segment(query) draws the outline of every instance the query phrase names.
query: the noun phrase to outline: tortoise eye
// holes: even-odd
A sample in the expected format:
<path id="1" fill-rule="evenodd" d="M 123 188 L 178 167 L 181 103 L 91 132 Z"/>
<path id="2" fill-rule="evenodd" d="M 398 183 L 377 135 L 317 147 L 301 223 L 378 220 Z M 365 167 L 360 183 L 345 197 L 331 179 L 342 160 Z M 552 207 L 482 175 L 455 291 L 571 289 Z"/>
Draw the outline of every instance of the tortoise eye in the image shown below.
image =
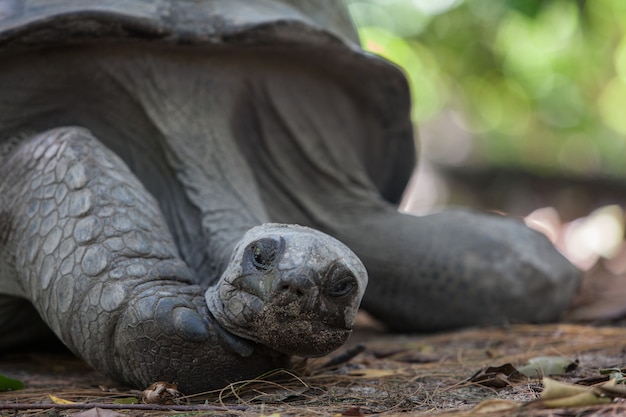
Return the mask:
<path id="1" fill-rule="evenodd" d="M 336 281 L 330 286 L 328 290 L 328 294 L 332 297 L 337 297 L 335 298 L 343 297 L 351 293 L 353 289 L 356 285 L 355 277 L 348 275 Z"/>
<path id="2" fill-rule="evenodd" d="M 340 263 L 335 263 L 330 269 L 327 276 L 328 278 L 328 283 L 325 290 L 327 295 L 334 298 L 341 298 L 353 293 L 358 287 L 357 280 L 349 269 Z"/>
<path id="3" fill-rule="evenodd" d="M 265 271 L 271 268 L 276 258 L 279 246 L 277 242 L 274 239 L 264 238 L 258 240 L 252 244 L 250 248 L 252 257 L 252 262 L 255 268 L 259 270 Z"/>

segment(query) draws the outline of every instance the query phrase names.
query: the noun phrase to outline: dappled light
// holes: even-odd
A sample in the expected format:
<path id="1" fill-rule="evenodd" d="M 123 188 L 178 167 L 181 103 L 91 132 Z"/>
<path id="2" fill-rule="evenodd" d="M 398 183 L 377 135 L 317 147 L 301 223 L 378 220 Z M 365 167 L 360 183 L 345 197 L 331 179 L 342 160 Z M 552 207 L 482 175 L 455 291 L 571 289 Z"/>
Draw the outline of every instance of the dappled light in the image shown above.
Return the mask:
<path id="1" fill-rule="evenodd" d="M 579 1 L 508 1 L 496 2 L 480 0 L 433 2 L 437 7 L 424 7 L 428 2 L 409 0 L 346 0 L 358 26 L 364 47 L 393 61 L 404 69 L 410 81 L 414 104 L 412 117 L 422 129 L 438 121 L 443 113 L 450 112 L 463 115 L 456 118 L 457 125 L 466 132 L 473 151 L 464 155 L 464 163 L 514 167 L 535 172 L 601 176 L 621 178 L 626 174 L 626 119 L 622 110 L 626 107 L 626 37 L 623 24 L 626 19 L 626 3 L 620 0 Z M 425 135 L 421 141 L 439 141 L 438 135 Z"/>
<path id="2" fill-rule="evenodd" d="M 624 210 L 618 205 L 608 205 L 595 210 L 587 216 L 575 220 L 567 223 L 562 223 L 556 210 L 552 207 L 542 208 L 534 211 L 524 219 L 527 225 L 545 234 L 570 261 L 583 270 L 589 270 L 600 260 L 611 260 L 618 255 L 623 244 L 624 226 Z"/>
<path id="3" fill-rule="evenodd" d="M 448 188 L 444 180 L 434 172 L 432 165 L 428 162 L 424 160 L 416 169 L 411 178 L 407 187 L 410 192 L 405 193 L 400 206 L 400 210 L 407 213 L 418 214 L 426 214 L 433 211 L 437 207 L 447 200 L 448 194 Z"/>
<path id="4" fill-rule="evenodd" d="M 588 216 L 571 223 L 565 228 L 564 243 L 565 252 L 575 261 L 579 259 L 584 259 L 590 256 L 594 256 L 610 259 L 616 254 L 622 242 L 624 227 L 624 217 L 623 210 L 617 206 L 605 206 L 593 212 Z"/>

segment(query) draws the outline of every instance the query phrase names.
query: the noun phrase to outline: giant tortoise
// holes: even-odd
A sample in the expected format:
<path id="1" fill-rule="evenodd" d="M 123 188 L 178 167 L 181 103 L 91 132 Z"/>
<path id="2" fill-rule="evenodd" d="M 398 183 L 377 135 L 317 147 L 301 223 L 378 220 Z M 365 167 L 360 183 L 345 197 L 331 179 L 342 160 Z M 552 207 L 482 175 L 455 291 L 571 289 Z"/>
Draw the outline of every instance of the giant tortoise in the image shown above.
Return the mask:
<path id="1" fill-rule="evenodd" d="M 321 0 L 113 0 L 102 2 L 78 0 L 4 0 L 0 5 L 0 327 L 0 347 L 5 350 L 54 335 L 83 360 L 117 380 L 142 388 L 157 380 L 170 381 L 189 393 L 213 388 L 287 364 L 290 355 L 321 356 L 340 346 L 350 334 L 359 304 L 393 330 L 411 332 L 511 321 L 539 322 L 557 319 L 577 287 L 578 273 L 544 237 L 515 220 L 457 209 L 422 217 L 401 214 L 396 207 L 416 159 L 406 78 L 395 66 L 362 50 L 345 9 L 337 2 Z"/>

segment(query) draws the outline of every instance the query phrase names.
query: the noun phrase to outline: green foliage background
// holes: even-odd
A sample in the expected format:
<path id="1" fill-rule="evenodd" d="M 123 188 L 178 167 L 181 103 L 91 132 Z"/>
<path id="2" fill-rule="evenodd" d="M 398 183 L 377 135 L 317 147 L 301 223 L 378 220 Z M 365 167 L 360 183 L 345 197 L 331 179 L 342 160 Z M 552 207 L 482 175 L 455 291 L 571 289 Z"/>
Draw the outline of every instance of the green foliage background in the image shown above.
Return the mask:
<path id="1" fill-rule="evenodd" d="M 517 167 L 542 173 L 626 178 L 626 0 L 346 0 L 365 48 L 383 56 L 404 68 L 410 81 L 414 101 L 413 116 L 417 124 L 429 123 L 447 108 L 463 116 L 459 122 L 475 142 L 472 157 L 486 164 Z"/>

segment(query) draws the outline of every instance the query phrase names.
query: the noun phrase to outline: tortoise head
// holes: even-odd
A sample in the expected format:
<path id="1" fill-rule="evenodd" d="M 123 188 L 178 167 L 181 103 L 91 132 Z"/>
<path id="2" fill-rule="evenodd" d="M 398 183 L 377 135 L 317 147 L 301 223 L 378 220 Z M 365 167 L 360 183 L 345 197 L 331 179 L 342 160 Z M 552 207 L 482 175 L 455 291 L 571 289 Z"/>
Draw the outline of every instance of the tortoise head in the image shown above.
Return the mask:
<path id="1" fill-rule="evenodd" d="M 339 241 L 321 232 L 302 226 L 275 224 L 263 224 L 248 231 L 235 248 L 230 262 L 217 284 L 206 291 L 206 298 L 209 309 L 224 329 L 240 337 L 260 343 L 279 352 L 304 356 L 321 356 L 341 346 L 350 335 L 367 282 L 367 274 L 364 266 L 355 254 Z"/>

